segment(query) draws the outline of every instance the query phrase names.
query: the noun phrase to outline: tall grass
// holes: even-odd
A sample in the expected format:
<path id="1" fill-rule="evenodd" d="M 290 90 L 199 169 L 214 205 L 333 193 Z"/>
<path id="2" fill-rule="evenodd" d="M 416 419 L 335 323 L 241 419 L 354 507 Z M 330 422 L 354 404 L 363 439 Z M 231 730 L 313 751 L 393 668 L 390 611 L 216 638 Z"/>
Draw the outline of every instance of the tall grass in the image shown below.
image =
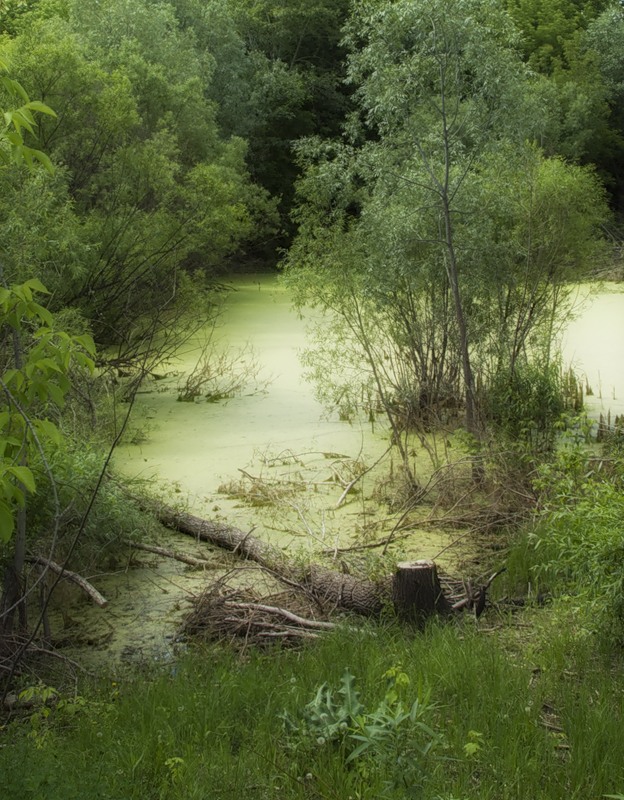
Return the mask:
<path id="1" fill-rule="evenodd" d="M 220 649 L 198 649 L 165 670 L 115 681 L 108 679 L 82 689 L 84 700 L 33 712 L 33 719 L 12 723 L 3 729 L 0 750 L 1 797 L 13 800 L 88 798 L 102 800 L 269 798 L 329 798 L 333 799 L 416 798 L 447 800 L 588 799 L 624 790 L 624 680 L 622 667 L 596 653 L 592 638 L 563 634 L 559 625 L 545 626 L 539 640 L 524 642 L 518 628 L 513 645 L 476 630 L 471 619 L 460 625 L 433 625 L 421 635 L 390 627 L 357 633 L 341 631 L 299 651 L 250 652 L 243 659 Z M 322 683 L 337 687 L 345 670 L 354 676 L 364 709 L 376 709 L 388 689 L 383 674 L 398 666 L 410 681 L 402 690 L 408 703 L 426 688 L 430 695 L 425 723 L 441 741 L 423 758 L 421 776 L 404 781 L 390 758 L 348 762 L 340 742 L 309 741 L 285 732 L 283 714 L 297 720 Z"/>

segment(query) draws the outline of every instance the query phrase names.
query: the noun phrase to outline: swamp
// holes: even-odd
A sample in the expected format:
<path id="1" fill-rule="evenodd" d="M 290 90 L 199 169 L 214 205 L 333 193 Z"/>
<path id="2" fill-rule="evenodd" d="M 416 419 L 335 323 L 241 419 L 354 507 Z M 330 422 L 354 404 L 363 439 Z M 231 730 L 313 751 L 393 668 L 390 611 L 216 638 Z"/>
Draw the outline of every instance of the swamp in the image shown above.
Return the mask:
<path id="1" fill-rule="evenodd" d="M 106 0 L 8 0 L 0 3 L 0 548 L 0 799 L 283 800 L 624 800 L 624 192 L 624 11 L 616 0 Z"/>

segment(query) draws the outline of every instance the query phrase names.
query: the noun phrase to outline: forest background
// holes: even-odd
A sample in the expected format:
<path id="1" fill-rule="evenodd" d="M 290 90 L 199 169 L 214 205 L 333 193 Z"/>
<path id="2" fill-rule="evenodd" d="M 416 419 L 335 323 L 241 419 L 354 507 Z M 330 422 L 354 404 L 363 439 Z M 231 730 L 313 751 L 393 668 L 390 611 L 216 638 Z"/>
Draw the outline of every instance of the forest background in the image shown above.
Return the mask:
<path id="1" fill-rule="evenodd" d="M 582 627 L 616 659 L 624 618 L 621 431 L 608 430 L 598 471 L 575 379 L 564 373 L 554 342 L 575 281 L 619 276 L 624 162 L 624 15 L 621 2 L 554 0 L 365 0 L 232 0 L 152 2 L 145 0 L 6 0 L 0 4 L 0 106 L 4 113 L 0 131 L 2 371 L 0 533 L 4 571 L 0 633 L 9 679 L 15 679 L 15 656 L 32 643 L 23 581 L 29 557 L 46 554 L 74 568 L 114 555 L 122 540 L 151 525 L 104 473 L 138 383 L 214 315 L 222 282 L 234 272 L 282 268 L 296 303 L 331 311 L 307 363 L 320 399 L 342 416 L 384 414 L 403 463 L 409 497 L 419 495 L 423 480 L 412 472 L 406 436 L 416 435 L 426 448 L 433 430 L 452 424 L 463 429 L 475 487 L 502 486 L 528 498 L 529 525 L 513 533 L 510 587 L 540 580 L 567 598 L 556 614 L 583 613 Z M 522 796 L 513 778 L 501 793 L 480 783 L 470 760 L 483 750 L 477 725 L 447 745 L 463 754 L 455 781 L 436 791 L 483 797 Z M 598 796 L 624 788 L 624 776 L 606 768 L 581 779 L 577 753 L 544 795 L 537 776 L 532 796 Z M 188 760 L 153 752 L 155 796 L 195 796 L 181 778 Z M 380 796 L 366 767 L 343 750 L 344 796 Z M 441 759 L 409 778 L 420 792 L 426 775 L 442 776 Z M 322 790 L 297 781 L 292 796 L 331 796 Z M 495 787 L 496 758 L 481 768 Z M 387 796 L 405 796 L 391 778 L 384 785 Z M 266 797 L 283 789 L 275 775 L 266 784 Z M 387 756 L 389 775 L 403 761 Z M 440 632 L 434 649 L 451 647 Z M 509 512 L 509 491 L 496 501 Z M 44 745 L 35 735 L 23 747 Z"/>

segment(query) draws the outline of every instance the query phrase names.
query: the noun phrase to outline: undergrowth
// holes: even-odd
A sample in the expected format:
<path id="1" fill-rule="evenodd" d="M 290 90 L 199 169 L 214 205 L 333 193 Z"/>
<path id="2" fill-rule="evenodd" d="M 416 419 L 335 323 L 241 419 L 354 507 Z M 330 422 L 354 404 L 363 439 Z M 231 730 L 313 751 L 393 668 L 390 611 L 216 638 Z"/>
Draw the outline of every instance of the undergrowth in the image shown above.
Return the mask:
<path id="1" fill-rule="evenodd" d="M 460 624 L 432 625 L 423 633 L 412 634 L 393 626 L 339 631 L 302 649 L 252 653 L 241 659 L 222 649 L 209 648 L 189 652 L 180 662 L 154 671 L 99 681 L 60 701 L 43 687 L 31 692 L 30 700 L 47 691 L 23 718 L 6 723 L 0 735 L 0 767 L 4 798 L 19 800 L 87 798 L 94 800 L 148 799 L 195 800 L 237 798 L 368 800 L 380 798 L 425 798 L 429 800 L 563 800 L 597 798 L 624 791 L 624 674 L 622 664 L 598 651 L 592 636 L 581 635 L 570 618 L 564 622 L 551 609 L 531 612 L 532 636 L 521 626 L 505 627 L 500 635 L 478 630 L 469 618 Z"/>

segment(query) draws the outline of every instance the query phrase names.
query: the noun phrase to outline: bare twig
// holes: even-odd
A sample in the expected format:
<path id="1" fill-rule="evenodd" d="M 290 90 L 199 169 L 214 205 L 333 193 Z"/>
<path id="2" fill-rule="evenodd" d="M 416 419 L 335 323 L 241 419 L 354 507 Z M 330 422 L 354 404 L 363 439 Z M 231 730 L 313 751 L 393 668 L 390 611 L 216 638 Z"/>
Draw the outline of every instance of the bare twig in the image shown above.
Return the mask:
<path id="1" fill-rule="evenodd" d="M 306 619 L 285 609 L 278 607 L 255 603 L 244 603 L 229 601 L 225 601 L 225 606 L 235 608 L 262 611 L 271 614 L 281 616 L 298 625 L 305 627 L 326 630 L 333 630 L 337 626 L 333 623 Z"/>

